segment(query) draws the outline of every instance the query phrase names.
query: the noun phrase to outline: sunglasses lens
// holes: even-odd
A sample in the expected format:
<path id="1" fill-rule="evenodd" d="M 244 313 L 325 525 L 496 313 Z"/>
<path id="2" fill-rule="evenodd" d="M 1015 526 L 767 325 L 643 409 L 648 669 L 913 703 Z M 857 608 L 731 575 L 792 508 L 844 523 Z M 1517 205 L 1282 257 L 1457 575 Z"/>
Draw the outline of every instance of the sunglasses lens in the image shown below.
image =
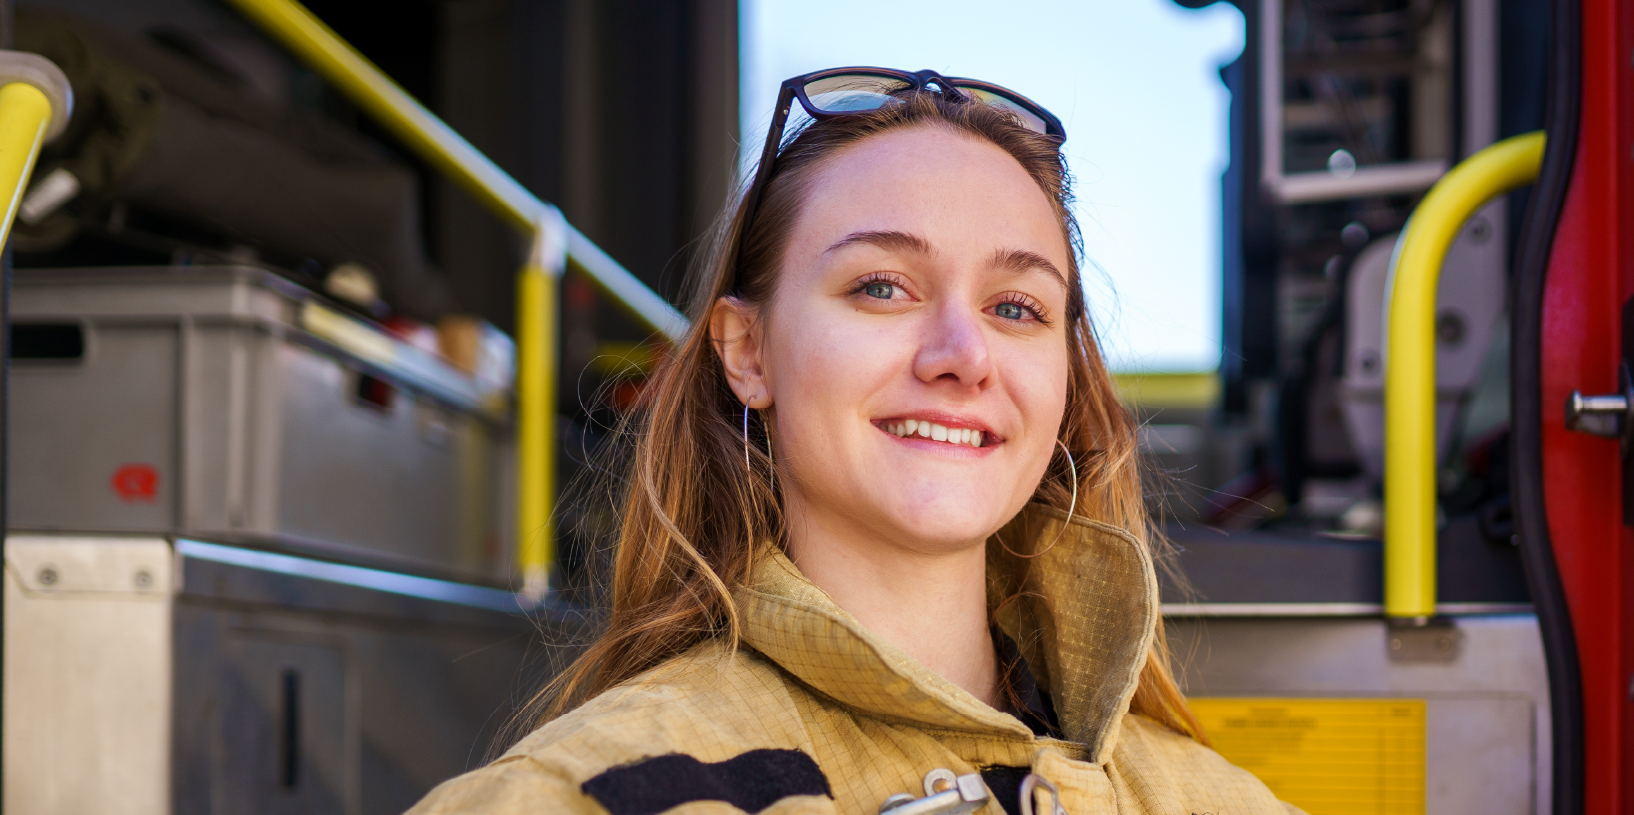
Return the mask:
<path id="1" fill-rule="evenodd" d="M 827 77 L 807 83 L 804 88 L 807 99 L 819 110 L 825 113 L 845 113 L 877 109 L 900 101 L 893 95 L 911 86 L 908 82 L 895 78 L 863 74 L 847 74 Z"/>
<path id="2" fill-rule="evenodd" d="M 1017 102 L 1003 95 L 986 90 L 960 86 L 960 90 L 974 97 L 980 102 L 999 107 L 1015 115 L 1023 126 L 1038 133 L 1047 133 L 1047 124 L 1042 118 Z"/>

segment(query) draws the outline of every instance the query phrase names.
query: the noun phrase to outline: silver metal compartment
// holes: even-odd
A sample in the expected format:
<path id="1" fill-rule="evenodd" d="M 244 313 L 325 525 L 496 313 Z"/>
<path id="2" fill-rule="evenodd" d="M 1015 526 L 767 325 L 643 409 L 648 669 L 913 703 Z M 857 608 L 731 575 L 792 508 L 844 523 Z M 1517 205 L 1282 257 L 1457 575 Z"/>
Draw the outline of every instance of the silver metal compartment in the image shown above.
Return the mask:
<path id="1" fill-rule="evenodd" d="M 440 781 L 481 765 L 499 727 L 537 682 L 574 653 L 562 644 L 579 638 L 581 617 L 554 607 L 523 613 L 515 595 L 505 591 L 211 543 L 150 537 L 13 534 L 5 544 L 4 806 L 7 812 L 214 815 L 269 813 L 382 815 L 404 811 Z"/>
<path id="2" fill-rule="evenodd" d="M 171 267 L 134 269 L 26 270 L 16 274 L 13 310 L 17 331 L 56 331 L 69 339 L 62 348 L 13 360 L 10 524 L 20 530 L 139 533 L 196 536 L 492 584 L 506 584 L 511 577 L 510 466 L 512 447 L 507 394 L 482 392 L 470 377 L 362 320 L 343 315 L 311 294 L 263 271 L 245 267 Z"/>
<path id="3" fill-rule="evenodd" d="M 1392 643 L 1419 632 L 1392 630 L 1381 617 L 1351 613 L 1341 604 L 1307 604 L 1297 611 L 1288 604 L 1243 604 L 1214 606 L 1212 616 L 1192 616 L 1192 608 L 1168 616 L 1168 642 L 1181 668 L 1179 678 L 1188 697 L 1423 699 L 1426 713 L 1424 812 L 1528 815 L 1549 811 L 1551 766 L 1548 684 L 1536 616 L 1529 613 L 1455 615 L 1447 619 L 1452 628 L 1441 628 L 1452 646 L 1426 659 Z"/>

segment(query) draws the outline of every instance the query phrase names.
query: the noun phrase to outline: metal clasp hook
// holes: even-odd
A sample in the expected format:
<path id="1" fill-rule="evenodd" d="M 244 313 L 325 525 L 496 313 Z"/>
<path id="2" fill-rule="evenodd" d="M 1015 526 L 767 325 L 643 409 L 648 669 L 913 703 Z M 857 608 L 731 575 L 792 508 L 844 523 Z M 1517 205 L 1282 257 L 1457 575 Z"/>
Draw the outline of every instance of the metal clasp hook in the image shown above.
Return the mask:
<path id="1" fill-rule="evenodd" d="M 926 775 L 923 783 L 925 796 L 918 799 L 907 793 L 892 795 L 881 804 L 879 812 L 883 815 L 888 812 L 892 815 L 967 815 L 983 807 L 989 799 L 989 794 L 986 786 L 979 774 L 969 774 L 958 776 L 943 767 L 933 770 Z"/>
<path id="2" fill-rule="evenodd" d="M 1060 793 L 1055 785 L 1043 777 L 1035 773 L 1030 773 L 1023 779 L 1019 790 L 1021 815 L 1034 815 L 1034 791 L 1041 786 L 1047 790 L 1051 798 L 1051 808 L 1047 811 L 1047 815 L 1068 815 L 1060 802 Z"/>

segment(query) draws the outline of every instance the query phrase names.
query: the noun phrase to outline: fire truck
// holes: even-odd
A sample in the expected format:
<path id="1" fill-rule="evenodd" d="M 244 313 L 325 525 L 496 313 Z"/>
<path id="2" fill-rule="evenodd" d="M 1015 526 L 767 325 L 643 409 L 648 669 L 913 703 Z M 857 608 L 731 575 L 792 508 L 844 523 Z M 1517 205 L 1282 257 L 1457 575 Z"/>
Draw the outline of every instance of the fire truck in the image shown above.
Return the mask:
<path id="1" fill-rule="evenodd" d="M 521 700 L 593 637 L 603 599 L 595 587 L 611 519 L 567 489 L 607 421 L 583 394 L 626 408 L 660 345 L 687 330 L 650 268 L 630 271 L 295 0 L 228 0 L 208 13 L 232 17 L 284 71 L 288 94 L 317 86 L 352 117 L 315 118 L 244 101 L 258 73 L 221 41 L 164 28 L 140 36 L 48 4 L 0 10 L 0 238 L 8 246 L 5 316 L 3 795 L 8 812 L 395 812 L 486 757 Z M 1309 813 L 1634 813 L 1634 478 L 1628 473 L 1634 430 L 1634 5 L 1607 0 L 1231 0 L 1247 22 L 1246 50 L 1220 73 L 1230 93 L 1230 164 L 1223 177 L 1223 360 L 1217 372 L 1119 375 L 1150 463 L 1152 500 L 1170 542 L 1163 606 L 1184 689 L 1216 748 Z M 443 178 L 517 234 L 509 330 L 456 311 L 423 246 L 418 182 Z M 584 313 L 597 303 L 618 309 L 627 339 L 582 347 Z"/>

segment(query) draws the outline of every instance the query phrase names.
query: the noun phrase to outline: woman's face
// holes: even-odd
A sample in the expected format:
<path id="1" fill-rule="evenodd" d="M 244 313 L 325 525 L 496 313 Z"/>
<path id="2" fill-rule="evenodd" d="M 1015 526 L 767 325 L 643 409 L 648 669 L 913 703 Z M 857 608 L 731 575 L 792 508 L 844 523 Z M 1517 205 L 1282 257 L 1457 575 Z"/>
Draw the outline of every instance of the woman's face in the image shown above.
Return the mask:
<path id="1" fill-rule="evenodd" d="M 1016 514 L 1033 494 L 1049 463 L 1063 417 L 1068 377 L 1068 251 L 1061 224 L 1045 194 L 1012 157 L 988 142 L 923 125 L 875 136 L 835 154 L 816 173 L 790 237 L 771 301 L 758 313 L 732 305 L 716 311 L 715 336 L 726 340 L 721 351 L 733 386 L 754 408 L 770 407 L 776 460 L 792 523 L 821 526 L 827 533 L 876 538 L 929 554 L 978 545 Z"/>

